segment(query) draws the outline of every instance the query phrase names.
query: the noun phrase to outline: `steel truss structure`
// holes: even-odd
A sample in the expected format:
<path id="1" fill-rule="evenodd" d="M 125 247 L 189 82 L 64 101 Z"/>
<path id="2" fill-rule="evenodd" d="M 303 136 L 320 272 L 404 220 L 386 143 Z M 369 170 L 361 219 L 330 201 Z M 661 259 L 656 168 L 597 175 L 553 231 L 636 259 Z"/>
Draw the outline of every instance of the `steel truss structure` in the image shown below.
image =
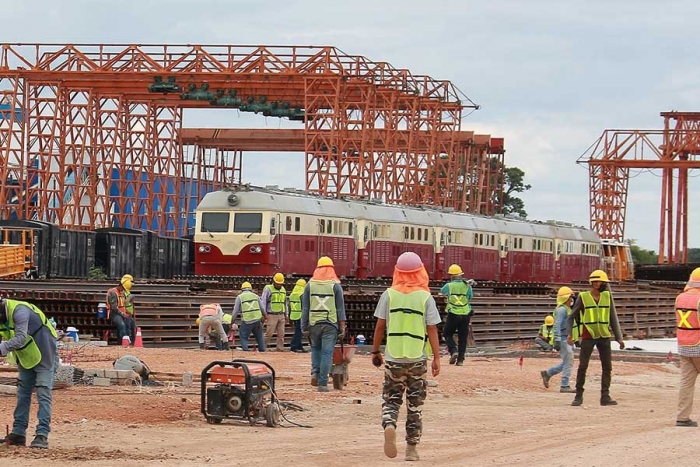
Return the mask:
<path id="1" fill-rule="evenodd" d="M 687 263 L 688 227 L 687 221 L 688 207 L 688 170 L 700 168 L 700 112 L 674 112 L 661 112 L 665 128 L 657 130 L 605 130 L 602 135 L 578 161 L 589 165 L 591 227 L 604 239 L 622 243 L 624 239 L 628 188 L 631 169 L 660 169 L 662 173 L 662 183 L 659 246 L 659 263 Z"/>
<path id="2" fill-rule="evenodd" d="M 206 191 L 240 180 L 240 152 L 180 144 L 183 109 L 221 107 L 256 112 L 267 105 L 273 116 L 292 115 L 303 124 L 303 150 L 306 156 L 306 189 L 323 195 L 380 198 L 390 203 L 430 204 L 491 214 L 497 205 L 493 198 L 473 191 L 499 182 L 484 159 L 490 153 L 502 158 L 502 143 L 462 143 L 461 124 L 464 111 L 479 108 L 448 81 L 438 80 L 360 56 L 348 55 L 333 47 L 259 46 L 44 44 L 0 44 L 0 217 L 38 219 L 81 228 L 116 226 L 154 229 L 162 234 L 180 235 L 186 232 L 193 201 Z"/>

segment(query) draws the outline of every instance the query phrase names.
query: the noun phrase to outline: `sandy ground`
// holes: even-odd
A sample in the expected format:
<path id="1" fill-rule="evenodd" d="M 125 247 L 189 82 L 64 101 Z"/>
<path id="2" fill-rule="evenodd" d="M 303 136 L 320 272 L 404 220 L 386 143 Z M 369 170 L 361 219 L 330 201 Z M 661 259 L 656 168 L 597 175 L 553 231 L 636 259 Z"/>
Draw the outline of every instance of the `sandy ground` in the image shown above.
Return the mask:
<path id="1" fill-rule="evenodd" d="M 371 365 L 368 357 L 357 355 L 350 367 L 351 381 L 343 391 L 320 394 L 308 385 L 309 354 L 281 353 L 253 354 L 233 351 L 234 357 L 259 357 L 271 363 L 280 375 L 277 384 L 280 399 L 294 402 L 307 409 L 303 412 L 287 411 L 288 419 L 314 428 L 251 426 L 247 423 L 225 422 L 220 425 L 207 425 L 199 411 L 199 386 L 187 388 L 172 384 L 159 388 L 99 387 L 75 387 L 55 391 L 50 451 L 0 446 L 0 460 L 22 462 L 23 466 L 41 465 L 140 466 L 164 465 L 181 466 L 218 465 L 375 466 L 403 464 L 403 409 L 399 429 L 399 457 L 390 460 L 383 456 L 380 420 L 382 372 Z M 592 360 L 583 407 L 571 407 L 572 394 L 558 394 L 558 376 L 553 379 L 549 390 L 544 389 L 538 372 L 558 361 L 555 357 L 525 358 L 521 369 L 516 358 L 472 357 L 464 367 L 449 366 L 443 357 L 443 373 L 436 379 L 438 387 L 430 387 L 424 411 L 424 433 L 419 449 L 422 464 L 437 466 L 471 466 L 494 465 L 600 466 L 612 463 L 630 466 L 697 466 L 693 446 L 683 435 L 697 436 L 697 429 L 674 427 L 679 370 L 672 364 L 614 363 L 612 394 L 621 405 L 607 408 L 598 405 L 600 364 Z M 209 361 L 229 358 L 229 353 L 191 350 L 137 349 L 128 352 L 141 358 L 156 372 L 199 372 Z M 127 352 L 120 348 L 83 351 L 73 357 L 80 367 L 110 367 L 110 360 Z M 0 425 L 11 424 L 14 396 L 0 396 Z"/>

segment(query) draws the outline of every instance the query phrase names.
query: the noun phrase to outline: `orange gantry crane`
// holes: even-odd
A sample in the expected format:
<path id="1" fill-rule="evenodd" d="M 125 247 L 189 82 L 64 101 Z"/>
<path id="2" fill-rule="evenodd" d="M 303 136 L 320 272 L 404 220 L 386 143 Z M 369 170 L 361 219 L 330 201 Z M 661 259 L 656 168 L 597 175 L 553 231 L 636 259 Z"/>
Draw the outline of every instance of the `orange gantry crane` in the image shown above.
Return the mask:
<path id="1" fill-rule="evenodd" d="M 687 263 L 688 231 L 688 170 L 700 168 L 700 112 L 679 112 L 674 111 L 660 113 L 664 120 L 663 130 L 605 130 L 602 135 L 578 161 L 589 165 L 591 226 L 610 247 L 605 255 L 616 263 L 622 277 L 626 277 L 621 269 L 625 259 L 620 247 L 624 242 L 627 195 L 631 170 L 660 169 L 662 173 L 662 184 L 659 241 L 659 263 Z"/>
<path id="2" fill-rule="evenodd" d="M 380 198 L 390 203 L 428 204 L 493 214 L 499 201 L 479 194 L 475 190 L 502 183 L 489 159 L 503 157 L 503 139 L 462 143 L 461 122 L 465 112 L 479 108 L 447 80 L 438 80 L 356 55 L 348 55 L 333 47 L 193 45 L 8 44 L 0 44 L 0 217 L 36 219 L 87 229 L 110 226 L 145 228 L 172 235 L 184 234 L 192 221 L 193 204 L 205 192 L 235 181 L 241 170 L 234 151 L 218 151 L 213 154 L 184 150 L 180 135 L 184 108 L 222 108 L 299 121 L 303 128 L 303 149 L 306 159 L 306 190 L 326 195 Z"/>

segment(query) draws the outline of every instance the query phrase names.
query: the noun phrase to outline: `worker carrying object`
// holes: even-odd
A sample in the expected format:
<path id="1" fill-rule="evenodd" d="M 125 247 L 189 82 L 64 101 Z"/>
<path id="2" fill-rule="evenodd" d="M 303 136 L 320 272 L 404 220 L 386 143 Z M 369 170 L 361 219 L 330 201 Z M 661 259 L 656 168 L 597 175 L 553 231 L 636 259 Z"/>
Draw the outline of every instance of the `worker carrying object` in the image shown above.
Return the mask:
<path id="1" fill-rule="evenodd" d="M 678 401 L 678 411 L 676 419 L 676 425 L 686 427 L 698 427 L 697 421 L 689 419 L 692 412 L 696 380 L 700 369 L 700 318 L 697 313 L 700 305 L 700 268 L 696 268 L 692 272 L 683 292 L 676 297 L 675 308 L 677 331 L 678 353 L 680 357 L 680 383 Z"/>
<path id="2" fill-rule="evenodd" d="M 241 342 L 241 349 L 244 351 L 249 351 L 248 342 L 251 332 L 254 336 L 258 347 L 258 351 L 263 352 L 266 350 L 264 337 L 262 323 L 266 318 L 266 313 L 261 302 L 260 297 L 252 291 L 252 285 L 248 282 L 244 282 L 241 286 L 241 291 L 236 298 L 232 315 L 232 323 L 240 312 L 241 316 L 241 324 L 239 327 L 239 335 Z"/>
<path id="3" fill-rule="evenodd" d="M 211 329 L 213 333 L 217 334 L 218 338 L 222 343 L 223 350 L 230 350 L 230 345 L 228 341 L 228 336 L 223 327 L 223 318 L 224 314 L 221 306 L 217 303 L 210 303 L 200 305 L 199 318 L 199 333 L 198 338 L 199 344 L 199 348 L 203 350 L 205 349 L 205 338 L 207 334 L 207 329 Z"/>
<path id="4" fill-rule="evenodd" d="M 464 362 L 470 323 L 472 315 L 472 308 L 470 302 L 473 296 L 472 288 L 469 282 L 464 280 L 462 268 L 456 264 L 452 264 L 448 269 L 451 280 L 441 288 L 440 293 L 447 296 L 447 304 L 446 308 L 447 316 L 443 332 L 450 356 L 450 364 L 456 364 L 461 367 Z M 458 343 L 456 346 L 453 338 L 456 331 L 458 335 Z"/>
<path id="5" fill-rule="evenodd" d="M 299 279 L 296 283 L 294 288 L 289 296 L 289 318 L 290 322 L 294 327 L 294 335 L 291 342 L 290 348 L 291 352 L 304 353 L 307 351 L 303 348 L 302 338 L 301 322 L 302 310 L 301 297 L 304 291 L 307 282 L 303 279 Z"/>
<path id="6" fill-rule="evenodd" d="M 576 392 L 570 387 L 569 382 L 573 366 L 574 356 L 574 351 L 573 346 L 566 341 L 566 325 L 568 318 L 572 312 L 571 305 L 572 307 L 574 293 L 571 288 L 564 286 L 559 289 L 556 298 L 557 306 L 554 311 L 554 315 L 553 319 L 554 323 L 554 349 L 560 351 L 561 363 L 541 372 L 541 374 L 545 388 L 549 388 L 549 382 L 550 378 L 557 374 L 562 373 L 560 389 L 560 393 L 569 393 Z M 577 340 L 578 336 L 574 334 Z"/>
<path id="7" fill-rule="evenodd" d="M 302 331 L 308 331 L 311 344 L 311 384 L 318 387 L 318 392 L 329 392 L 330 390 L 327 385 L 335 344 L 340 333 L 341 339 L 345 334 L 345 329 L 346 318 L 343 291 L 335 271 L 332 259 L 326 256 L 318 259 L 317 266 L 312 277 L 305 287 L 302 296 L 302 310 L 301 325 Z"/>
<path id="8" fill-rule="evenodd" d="M 610 397 L 609 392 L 612 370 L 611 345 L 610 340 L 611 336 L 610 327 L 621 349 L 625 348 L 621 330 L 615 310 L 613 298 L 608 285 L 608 275 L 603 270 L 594 270 L 589 277 L 591 287 L 590 291 L 581 292 L 575 302 L 572 312 L 567 321 L 567 341 L 569 345 L 573 345 L 573 338 L 572 331 L 577 321 L 582 323 L 581 334 L 581 346 L 577 373 L 576 394 L 572 406 L 582 406 L 585 380 L 590 357 L 595 346 L 598 350 L 602 368 L 600 405 L 617 405 L 617 402 Z"/>
<path id="9" fill-rule="evenodd" d="M 18 380 L 17 403 L 14 413 L 14 422 L 11 432 L 0 443 L 26 446 L 26 432 L 28 427 L 32 394 L 35 387 L 38 404 L 38 422 L 35 435 L 30 447 L 47 449 L 52 409 L 52 392 L 55 372 L 58 366 L 57 340 L 57 332 L 41 310 L 34 305 L 26 302 L 2 298 L 0 302 L 0 336 L 3 342 L 0 343 L 0 356 L 7 357 L 10 351 L 17 363 L 19 375 Z"/>
<path id="10" fill-rule="evenodd" d="M 288 320 L 288 312 L 286 291 L 283 285 L 285 279 L 283 273 L 276 273 L 273 277 L 273 284 L 269 284 L 264 287 L 261 302 L 267 315 L 265 339 L 268 347 L 270 346 L 272 336 L 276 333 L 276 351 L 284 351 L 284 343 L 285 325 Z"/>
<path id="11" fill-rule="evenodd" d="M 438 325 L 441 321 L 437 307 L 429 288 L 429 277 L 419 256 L 411 251 L 399 256 L 394 270 L 392 286 L 380 296 L 374 315 L 377 319 L 373 341 L 373 364 L 378 367 L 384 362 L 385 370 L 383 390 L 382 423 L 384 431 L 384 453 L 392 459 L 397 456 L 396 437 L 396 428 L 400 406 L 405 392 L 407 412 L 406 425 L 406 461 L 415 461 L 419 459 L 416 447 L 420 440 L 422 432 L 422 406 L 426 398 L 427 382 L 427 358 L 432 354 L 431 372 L 434 377 L 440 373 Z M 386 340 L 384 360 L 379 350 L 386 330 Z"/>
<path id="12" fill-rule="evenodd" d="M 134 280 L 133 276 L 129 274 L 125 274 L 121 279 L 118 286 L 108 290 L 106 300 L 108 304 L 107 317 L 116 329 L 118 336 L 118 344 L 122 345 L 124 336 L 129 337 L 129 341 L 132 345 L 135 341 L 136 330 L 133 297 L 131 291 Z"/>
<path id="13" fill-rule="evenodd" d="M 541 351 L 549 351 L 553 350 L 555 341 L 554 323 L 555 323 L 554 317 L 548 314 L 545 319 L 539 330 L 538 335 L 535 339 L 535 343 L 539 346 Z"/>

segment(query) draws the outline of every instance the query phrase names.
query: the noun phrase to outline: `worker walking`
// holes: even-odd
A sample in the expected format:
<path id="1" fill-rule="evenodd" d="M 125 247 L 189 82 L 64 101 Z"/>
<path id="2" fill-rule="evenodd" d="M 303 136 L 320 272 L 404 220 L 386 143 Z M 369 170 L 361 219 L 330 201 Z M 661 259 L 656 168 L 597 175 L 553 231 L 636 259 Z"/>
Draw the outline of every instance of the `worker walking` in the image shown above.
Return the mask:
<path id="1" fill-rule="evenodd" d="M 5 357 L 11 352 L 17 363 L 19 375 L 18 380 L 17 402 L 14 412 L 14 420 L 12 431 L 0 443 L 25 446 L 28 426 L 32 394 L 35 387 L 38 404 L 38 423 L 35 436 L 30 447 L 47 449 L 52 411 L 52 392 L 55 372 L 58 366 L 57 343 L 57 332 L 41 310 L 33 304 L 9 299 L 1 299 L 0 304 L 0 337 L 4 340 L 0 344 L 0 356 Z"/>
<path id="2" fill-rule="evenodd" d="M 305 287 L 302 296 L 302 309 L 301 326 L 302 330 L 309 333 L 311 344 L 311 358 L 312 362 L 311 377 L 311 386 L 318 386 L 318 392 L 329 392 L 330 390 L 327 385 L 335 344 L 340 333 L 341 339 L 345 334 L 346 315 L 342 288 L 335 272 L 332 259 L 326 256 L 318 259 L 317 266 L 312 277 Z"/>
<path id="3" fill-rule="evenodd" d="M 676 426 L 689 427 L 698 427 L 698 422 L 690 418 L 693 406 L 696 379 L 700 370 L 700 319 L 698 315 L 698 311 L 700 304 L 700 268 L 696 268 L 692 272 L 683 292 L 675 300 L 675 310 L 677 326 L 677 333 L 678 351 L 680 358 L 680 383 L 678 401 L 678 412 L 676 418 Z"/>
<path id="4" fill-rule="evenodd" d="M 130 344 L 134 344 L 136 331 L 134 307 L 133 302 L 133 296 L 130 292 L 134 281 L 133 276 L 129 274 L 125 274 L 120 280 L 120 284 L 116 287 L 109 289 L 107 293 L 107 302 L 108 304 L 107 317 L 116 329 L 118 334 L 118 343 L 123 345 L 124 337 L 128 337 Z"/>
<path id="5" fill-rule="evenodd" d="M 541 350 L 546 351 L 552 351 L 555 341 L 554 323 L 555 321 L 553 316 L 549 315 L 545 317 L 544 323 L 541 326 L 538 335 L 535 339 L 535 343 L 539 346 Z"/>
<path id="6" fill-rule="evenodd" d="M 283 286 L 284 282 L 284 275 L 281 273 L 276 273 L 273 277 L 273 284 L 269 284 L 264 287 L 261 302 L 265 311 L 267 316 L 265 337 L 267 346 L 270 346 L 273 334 L 276 334 L 276 351 L 284 351 L 284 346 L 285 324 L 288 319 L 288 314 L 286 290 Z"/>
<path id="7" fill-rule="evenodd" d="M 302 308 L 301 297 L 304 291 L 307 282 L 303 279 L 299 279 L 296 283 L 294 288 L 289 296 L 289 318 L 290 322 L 294 327 L 294 334 L 291 342 L 290 349 L 292 352 L 305 353 L 306 351 L 303 346 L 302 341 L 301 318 L 302 314 Z"/>
<path id="8" fill-rule="evenodd" d="M 239 335 L 241 342 L 241 348 L 244 352 L 249 350 L 248 341 L 251 333 L 255 336 L 259 352 L 263 352 L 266 350 L 265 341 L 263 333 L 262 323 L 266 318 L 266 313 L 262 306 L 260 297 L 253 292 L 250 282 L 244 282 L 241 286 L 241 292 L 236 298 L 232 315 L 232 322 L 240 312 L 241 316 L 241 324 L 239 327 Z"/>
<path id="9" fill-rule="evenodd" d="M 559 364 L 541 372 L 541 374 L 545 388 L 549 388 L 549 380 L 557 374 L 562 373 L 560 389 L 560 393 L 572 393 L 576 391 L 570 387 L 569 382 L 572 371 L 574 358 L 574 353 L 573 346 L 568 344 L 566 340 L 566 326 L 568 318 L 572 311 L 573 297 L 574 292 L 571 288 L 564 286 L 559 289 L 557 295 L 557 306 L 554 312 L 554 349 L 560 352 L 561 360 Z M 573 337 L 578 340 L 575 327 Z"/>
<path id="10" fill-rule="evenodd" d="M 432 354 L 431 374 L 435 377 L 440 371 L 438 325 L 441 321 L 436 304 L 430 292 L 428 275 L 419 256 L 411 251 L 399 256 L 394 270 L 392 286 L 381 295 L 374 314 L 377 319 L 374 333 L 372 359 L 374 365 L 378 367 L 385 363 L 383 392 L 382 423 L 384 431 L 384 454 L 392 459 L 397 456 L 396 431 L 399 411 L 405 391 L 407 411 L 406 426 L 406 445 L 405 461 L 419 461 L 417 448 L 422 432 L 422 407 L 427 395 L 427 357 Z M 381 358 L 380 348 L 386 330 L 385 358 Z"/>
<path id="11" fill-rule="evenodd" d="M 610 326 L 621 350 L 625 348 L 611 293 L 608 289 L 609 278 L 603 270 L 596 270 L 590 273 L 589 280 L 591 287 L 590 291 L 581 292 L 574 305 L 572 312 L 567 321 L 567 341 L 570 346 L 574 344 L 572 332 L 577 320 L 583 323 L 576 386 L 576 394 L 571 406 L 581 406 L 583 402 L 583 396 L 586 374 L 590 358 L 594 347 L 598 349 L 602 368 L 600 404 L 605 406 L 618 404 L 610 396 L 609 392 L 612 370 L 611 339 Z"/>
<path id="12" fill-rule="evenodd" d="M 199 315 L 199 334 L 198 338 L 199 344 L 199 348 L 203 350 L 205 349 L 205 338 L 207 329 L 211 329 L 214 333 L 218 335 L 218 341 L 222 343 L 223 350 L 230 350 L 230 346 L 227 333 L 223 327 L 223 319 L 224 313 L 219 303 L 201 304 Z"/>
<path id="13" fill-rule="evenodd" d="M 472 314 L 472 309 L 470 304 L 473 294 L 471 285 L 463 279 L 463 272 L 460 266 L 456 264 L 452 264 L 448 269 L 448 273 L 452 279 L 441 288 L 440 293 L 448 297 L 446 309 L 447 313 L 447 317 L 443 332 L 450 356 L 449 364 L 463 365 L 465 357 L 470 322 Z M 456 331 L 458 335 L 458 343 L 456 346 L 453 337 Z"/>

